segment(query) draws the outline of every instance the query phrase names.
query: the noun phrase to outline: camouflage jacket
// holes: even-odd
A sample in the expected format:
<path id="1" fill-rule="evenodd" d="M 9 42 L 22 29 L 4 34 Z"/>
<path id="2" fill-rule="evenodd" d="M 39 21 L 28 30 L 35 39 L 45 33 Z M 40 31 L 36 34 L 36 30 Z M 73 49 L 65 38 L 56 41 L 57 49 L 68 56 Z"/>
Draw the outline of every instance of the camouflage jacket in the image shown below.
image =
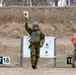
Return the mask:
<path id="1" fill-rule="evenodd" d="M 45 40 L 45 36 L 41 31 L 40 36 L 40 42 L 36 42 L 33 44 L 39 46 L 41 44 L 42 46 Z M 35 31 L 34 30 L 28 27 L 28 23 L 25 23 L 25 28 L 30 35 L 33 34 L 31 33 Z M 31 42 L 31 44 L 32 44 L 32 43 Z"/>

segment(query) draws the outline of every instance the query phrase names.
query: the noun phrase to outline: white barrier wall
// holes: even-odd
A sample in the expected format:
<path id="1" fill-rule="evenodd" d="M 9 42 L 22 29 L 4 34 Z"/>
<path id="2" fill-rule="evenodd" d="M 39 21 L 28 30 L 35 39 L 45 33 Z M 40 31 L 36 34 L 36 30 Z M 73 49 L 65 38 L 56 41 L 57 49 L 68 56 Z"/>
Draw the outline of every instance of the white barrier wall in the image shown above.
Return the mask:
<path id="1" fill-rule="evenodd" d="M 40 48 L 40 58 L 55 58 L 56 56 L 55 57 L 56 52 L 55 54 L 56 50 L 55 52 L 55 46 L 57 46 L 53 44 L 55 44 L 55 38 L 53 37 L 47 36 L 46 35 L 45 40 L 43 47 Z M 30 37 L 28 36 L 24 36 L 23 39 L 23 57 L 29 58 L 30 56 L 30 51 L 29 47 L 30 43 L 29 41 Z"/>

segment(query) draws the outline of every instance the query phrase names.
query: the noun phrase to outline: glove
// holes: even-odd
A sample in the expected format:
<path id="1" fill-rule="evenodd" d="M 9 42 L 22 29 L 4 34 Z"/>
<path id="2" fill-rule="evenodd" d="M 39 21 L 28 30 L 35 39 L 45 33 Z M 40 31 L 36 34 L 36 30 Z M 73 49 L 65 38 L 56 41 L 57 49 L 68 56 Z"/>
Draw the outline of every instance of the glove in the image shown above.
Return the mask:
<path id="1" fill-rule="evenodd" d="M 40 48 L 41 47 L 44 45 L 40 44 Z"/>
<path id="2" fill-rule="evenodd" d="M 40 47 L 44 46 L 43 45 L 42 40 L 40 43 Z"/>
<path id="3" fill-rule="evenodd" d="M 25 23 L 28 23 L 28 20 L 26 16 L 25 19 Z"/>

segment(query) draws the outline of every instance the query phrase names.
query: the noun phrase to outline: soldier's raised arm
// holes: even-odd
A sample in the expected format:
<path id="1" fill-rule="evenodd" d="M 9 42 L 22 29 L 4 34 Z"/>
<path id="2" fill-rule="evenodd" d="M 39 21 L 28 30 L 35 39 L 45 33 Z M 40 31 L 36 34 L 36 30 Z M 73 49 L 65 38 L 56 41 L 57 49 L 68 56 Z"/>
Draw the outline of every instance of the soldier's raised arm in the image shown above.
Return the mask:
<path id="1" fill-rule="evenodd" d="M 28 27 L 28 20 L 25 16 L 25 28 L 30 35 L 32 31 L 32 29 Z"/>

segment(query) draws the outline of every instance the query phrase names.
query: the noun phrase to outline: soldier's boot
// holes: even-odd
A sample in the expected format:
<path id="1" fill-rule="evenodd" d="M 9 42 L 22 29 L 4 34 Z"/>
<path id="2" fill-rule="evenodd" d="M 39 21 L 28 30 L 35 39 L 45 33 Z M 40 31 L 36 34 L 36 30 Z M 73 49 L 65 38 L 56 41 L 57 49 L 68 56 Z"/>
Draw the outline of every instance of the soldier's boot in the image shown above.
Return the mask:
<path id="1" fill-rule="evenodd" d="M 31 59 L 31 64 L 32 64 L 31 66 L 34 70 L 35 68 L 35 60 L 33 59 Z"/>
<path id="2" fill-rule="evenodd" d="M 75 64 L 72 64 L 72 68 L 75 68 Z"/>
<path id="3" fill-rule="evenodd" d="M 31 66 L 34 70 L 35 68 L 35 61 L 34 60 L 32 61 L 31 62 L 32 65 Z"/>
<path id="4" fill-rule="evenodd" d="M 75 61 L 73 57 L 72 64 L 72 68 L 75 68 Z"/>
<path id="5" fill-rule="evenodd" d="M 35 69 L 36 68 L 35 64 L 32 64 L 32 68 Z"/>

